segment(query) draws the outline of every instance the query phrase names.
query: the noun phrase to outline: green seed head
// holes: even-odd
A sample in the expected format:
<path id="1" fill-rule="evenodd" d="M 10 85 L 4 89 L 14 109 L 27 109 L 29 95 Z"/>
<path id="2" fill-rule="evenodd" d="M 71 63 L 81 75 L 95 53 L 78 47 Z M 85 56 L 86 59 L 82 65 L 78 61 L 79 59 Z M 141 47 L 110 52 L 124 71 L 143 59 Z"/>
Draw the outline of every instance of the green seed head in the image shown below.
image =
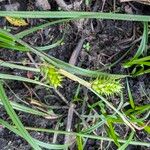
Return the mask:
<path id="1" fill-rule="evenodd" d="M 47 65 L 47 67 L 45 64 L 44 68 L 42 65 L 41 70 L 49 84 L 55 88 L 60 87 L 61 87 L 62 79 L 63 81 L 63 76 L 59 73 L 58 69 L 51 65 Z"/>
<path id="2" fill-rule="evenodd" d="M 109 95 L 119 94 L 122 90 L 123 87 L 121 83 L 120 84 L 120 80 L 117 80 L 113 78 L 107 77 L 100 77 L 102 78 L 98 78 L 92 82 L 92 89 L 96 91 L 98 94 L 102 95 L 111 96 Z"/>

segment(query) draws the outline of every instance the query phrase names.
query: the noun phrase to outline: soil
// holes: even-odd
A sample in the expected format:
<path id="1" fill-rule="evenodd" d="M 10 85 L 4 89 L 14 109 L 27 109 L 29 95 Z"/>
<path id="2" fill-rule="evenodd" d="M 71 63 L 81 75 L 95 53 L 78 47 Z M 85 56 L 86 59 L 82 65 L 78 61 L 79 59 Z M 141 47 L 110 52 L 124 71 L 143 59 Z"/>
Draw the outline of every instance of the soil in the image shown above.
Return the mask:
<path id="1" fill-rule="evenodd" d="M 77 58 L 75 65 L 93 70 L 99 69 L 110 73 L 121 74 L 126 74 L 132 71 L 122 67 L 123 62 L 130 59 L 134 54 L 139 44 L 138 41 L 132 50 L 132 51 L 121 60 L 114 66 L 109 69 L 108 70 L 107 65 L 111 64 L 119 59 L 124 54 L 125 54 L 135 40 L 139 38 L 142 33 L 143 26 L 141 23 L 125 21 L 103 20 L 97 20 L 93 19 L 89 20 L 84 20 L 83 24 L 81 24 L 81 28 L 79 28 L 79 22 L 75 21 L 70 22 L 63 25 L 59 25 L 51 26 L 25 37 L 26 38 L 22 39 L 33 46 L 41 46 L 50 44 L 56 41 L 62 37 L 64 30 L 65 32 L 65 36 L 62 45 L 46 51 L 46 53 L 67 62 L 70 60 L 72 54 L 83 34 L 85 37 L 84 43 L 90 43 L 90 49 L 89 51 L 82 47 L 82 48 Z M 58 128 L 61 130 L 65 130 L 67 122 L 68 106 L 58 95 L 55 91 L 50 90 L 37 86 L 16 81 L 5 81 L 10 86 L 5 86 L 6 91 L 9 98 L 11 100 L 21 103 L 21 102 L 16 96 L 20 97 L 22 101 L 25 101 L 31 97 L 49 106 L 55 106 L 59 109 L 54 109 L 54 113 L 61 116 L 59 119 L 61 124 L 63 125 Z M 0 150 L 30 150 L 31 148 L 26 141 L 0 125 Z M 149 75 L 143 75 L 138 77 L 129 79 L 129 83 L 131 88 L 136 105 L 141 105 L 148 104 L 149 102 L 145 95 L 141 91 L 141 83 L 147 93 L 150 93 L 150 79 Z M 58 122 L 58 119 L 48 119 L 25 113 L 16 111 L 23 124 L 26 126 L 34 127 L 38 127 L 50 129 L 55 129 Z M 144 14 L 150 14 L 150 6 L 142 5 L 134 2 L 126 3 L 121 3 L 117 0 L 115 5 L 116 11 L 123 13 Z M 6 50 L 1 48 L 0 51 L 0 59 L 7 61 L 26 62 L 31 62 L 26 53 Z M 78 84 L 65 78 L 62 87 L 58 89 L 66 99 L 68 103 L 73 101 L 78 87 Z M 92 0 L 91 6 L 86 7 L 84 3 L 78 9 L 85 11 L 92 10 L 107 12 L 114 11 L 113 1 L 111 0 L 106 1 L 102 9 L 102 1 L 96 0 Z M 14 27 L 7 22 L 4 18 L 0 18 L 0 26 L 11 30 L 14 34 L 24 30 L 27 28 L 31 28 L 44 22 L 42 19 L 28 19 L 29 25 L 26 27 Z M 88 139 L 84 150 L 94 150 L 103 149 L 114 150 L 118 148 L 113 143 L 103 142 L 103 146 L 101 149 L 101 141 L 97 140 Z M 99 100 L 92 94 L 87 92 L 85 88 L 81 87 L 78 96 L 79 101 L 75 102 L 76 106 L 75 109 L 79 114 L 82 113 L 82 99 L 87 95 L 87 101 L 91 104 Z M 40 10 L 43 8 L 39 8 L 30 0 L 24 1 L 24 2 L 17 0 L 11 0 L 12 4 L 20 3 L 18 10 Z M 52 142 L 53 138 L 53 134 L 32 131 L 30 134 L 35 138 L 45 142 Z M 0 67 L 0 72 L 23 76 L 27 77 L 28 76 L 27 72 L 22 71 L 15 69 L 4 68 Z M 135 137 L 140 141 L 148 142 L 149 138 L 147 134 L 142 130 L 137 132 Z M 73 117 L 72 130 L 77 131 L 76 125 L 81 121 L 78 116 L 74 114 Z M 2 105 L 0 108 L 0 117 L 9 122 L 10 120 Z M 127 131 L 123 126 L 115 126 L 116 130 L 123 138 Z M 148 150 L 148 148 L 139 146 L 128 146 L 127 150 L 132 150 L 136 149 L 141 150 Z M 6 10 L 6 6 L 9 5 L 9 1 L 5 0 L 0 3 L 0 10 Z M 54 0 L 49 1 L 52 10 L 58 10 L 58 6 Z M 63 144 L 64 142 L 64 136 L 58 135 L 56 143 Z M 115 97 L 112 102 L 116 107 L 119 103 L 119 98 Z M 125 87 L 124 92 L 124 101 L 128 101 L 127 92 Z M 89 109 L 86 105 L 84 114 L 89 114 Z M 32 56 L 37 63 L 39 60 L 37 56 L 33 55 Z M 72 4 L 73 0 L 66 0 L 66 4 Z M 99 107 L 95 110 L 100 114 Z M 101 136 L 104 132 L 99 131 Z M 9 90 L 11 89 L 15 94 L 15 95 Z M 72 149 L 76 149 L 75 145 Z M 30 75 L 34 77 L 34 74 Z M 111 114 L 111 110 L 109 110 Z"/>

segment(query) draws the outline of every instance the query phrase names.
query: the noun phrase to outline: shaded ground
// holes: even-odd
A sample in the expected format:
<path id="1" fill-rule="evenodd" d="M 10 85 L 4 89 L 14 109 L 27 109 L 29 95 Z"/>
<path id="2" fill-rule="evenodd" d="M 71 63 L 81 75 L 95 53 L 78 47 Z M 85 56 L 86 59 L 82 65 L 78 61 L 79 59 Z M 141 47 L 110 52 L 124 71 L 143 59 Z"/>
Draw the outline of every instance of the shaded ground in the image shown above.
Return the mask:
<path id="1" fill-rule="evenodd" d="M 88 50 L 82 46 L 81 52 L 79 54 L 76 61 L 76 65 L 84 68 L 88 68 L 93 70 L 98 69 L 117 74 L 126 74 L 131 70 L 126 70 L 121 67 L 124 61 L 132 57 L 137 47 L 138 42 L 134 47 L 131 52 L 110 69 L 106 66 L 117 61 L 131 46 L 134 40 L 138 39 L 142 33 L 142 29 L 143 27 L 141 23 L 122 21 L 113 21 L 91 20 L 84 20 L 84 22 L 72 22 L 61 25 L 52 26 L 24 38 L 25 41 L 30 44 L 36 46 L 41 46 L 53 43 L 62 37 L 64 30 L 65 32 L 65 36 L 62 45 L 47 51 L 48 54 L 67 62 L 69 61 L 75 48 L 78 44 L 83 34 L 85 38 L 84 44 L 89 43 L 90 49 Z M 32 97 L 32 98 L 40 101 L 47 105 L 59 107 L 53 110 L 55 113 L 62 116 L 59 120 L 62 124 L 59 129 L 65 130 L 67 121 L 68 106 L 60 97 L 56 92 L 40 87 L 15 81 L 5 81 L 10 87 L 6 87 L 8 96 L 10 100 L 20 101 L 15 95 L 11 93 L 10 89 L 19 97 L 24 101 Z M 17 149 L 22 150 L 27 150 L 31 148 L 23 139 L 0 126 L 0 149 L 5 150 L 13 150 Z M 150 91 L 150 80 L 149 75 L 144 75 L 140 77 L 129 79 L 129 81 L 135 102 L 137 105 L 149 103 L 147 98 L 141 91 L 141 84 L 148 94 Z M 58 122 L 58 119 L 54 119 L 49 120 L 41 117 L 37 117 L 33 115 L 17 112 L 20 118 L 25 126 L 38 127 L 51 129 L 55 129 Z M 140 6 L 136 3 L 126 3 L 122 4 L 118 2 L 116 4 L 116 11 L 123 13 L 129 13 L 127 12 L 138 14 L 148 14 L 149 7 L 142 5 Z M 59 89 L 68 102 L 73 101 L 77 90 L 78 84 L 66 79 L 63 84 L 63 88 Z M 29 61 L 28 56 L 24 53 L 8 51 L 4 49 L 0 49 L 0 59 L 10 61 Z M 87 101 L 91 104 L 97 101 L 97 99 L 93 94 L 87 93 L 85 89 L 81 86 L 78 97 L 79 101 L 75 102 L 76 106 L 76 111 L 80 113 L 83 111 L 82 102 L 83 98 L 87 97 Z M 13 27 L 3 18 L 0 19 L 1 26 L 11 29 L 12 33 L 17 33 L 26 28 L 30 28 L 45 21 L 38 19 L 28 19 L 29 25 L 28 27 Z M 40 10 L 41 8 L 36 7 L 33 2 L 29 0 L 25 3 L 18 1 L 12 1 L 12 4 L 16 2 L 20 4 L 19 10 Z M 34 132 L 30 132 L 32 136 L 46 142 L 53 142 L 53 134 Z M 84 3 L 80 9 L 80 10 L 84 10 L 88 9 L 98 11 L 102 11 L 102 1 L 93 0 L 91 5 L 87 9 Z M 90 150 L 98 150 L 101 146 L 101 142 L 97 140 L 88 140 L 85 149 Z M 0 71 L 17 75 L 28 76 L 27 72 L 20 71 L 13 69 L 0 68 Z M 137 131 L 136 138 L 140 141 L 148 142 L 148 135 L 142 131 Z M 114 11 L 113 1 L 107 1 L 104 6 L 103 11 L 105 12 Z M 72 125 L 72 131 L 77 131 L 76 125 L 81 121 L 75 114 Z M 128 131 L 122 126 L 116 126 L 117 132 L 124 136 Z M 0 117 L 9 121 L 8 117 L 2 106 L 0 106 Z M 116 145 L 112 144 L 108 145 L 108 142 L 103 142 L 103 148 L 108 147 L 105 149 L 116 149 Z M 0 9 L 6 10 L 7 1 L 0 2 Z M 53 1 L 51 3 L 51 10 L 57 10 L 58 8 L 57 4 Z M 64 143 L 64 136 L 58 136 L 56 143 Z M 136 147 L 130 146 L 128 150 L 134 149 L 143 150 L 148 148 L 140 147 Z M 119 102 L 119 98 L 113 98 L 113 103 L 116 107 Z M 86 106 L 85 108 L 84 114 L 88 114 L 90 109 Z M 39 62 L 37 56 L 33 55 L 34 61 Z M 101 113 L 98 107 L 95 111 Z M 67 1 L 68 5 L 72 3 L 72 1 Z M 106 133 L 99 131 L 101 135 Z M 127 95 L 126 89 L 123 94 Z M 125 97 L 125 102 L 129 99 Z M 79 23 L 81 24 L 81 28 L 79 28 Z"/>

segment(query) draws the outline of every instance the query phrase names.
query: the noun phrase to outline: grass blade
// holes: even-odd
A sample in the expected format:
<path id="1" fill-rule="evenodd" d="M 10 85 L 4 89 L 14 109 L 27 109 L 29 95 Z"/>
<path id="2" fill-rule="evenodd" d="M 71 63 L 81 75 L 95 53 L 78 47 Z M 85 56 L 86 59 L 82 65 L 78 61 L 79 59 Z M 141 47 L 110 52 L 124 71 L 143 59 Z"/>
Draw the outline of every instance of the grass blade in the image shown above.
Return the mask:
<path id="1" fill-rule="evenodd" d="M 14 44 L 16 45 L 11 45 L 7 43 L 0 43 L 0 47 L 9 49 L 14 50 L 25 52 L 30 51 L 25 47 L 21 46 Z"/>
<path id="2" fill-rule="evenodd" d="M 78 150 L 83 150 L 84 148 L 83 149 L 82 137 L 78 136 L 76 136 L 76 138 Z"/>
<path id="3" fill-rule="evenodd" d="M 45 84 L 35 80 L 29 79 L 24 77 L 18 76 L 13 75 L 5 74 L 0 73 L 0 79 L 13 80 L 21 81 L 31 83 L 36 84 L 50 88 L 51 88 L 51 87 Z"/>
<path id="4" fill-rule="evenodd" d="M 54 21 L 43 24 L 32 28 L 30 28 L 16 34 L 15 36 L 18 38 L 22 38 L 32 33 L 47 27 L 52 25 L 59 24 L 64 22 L 68 22 L 72 19 L 63 19 L 55 21 Z"/>
<path id="5" fill-rule="evenodd" d="M 55 144 L 51 144 L 40 141 L 36 139 L 34 139 L 35 143 L 36 143 L 40 146 L 44 148 L 50 149 L 50 150 L 54 149 L 59 150 L 60 148 L 60 150 L 64 149 L 69 145 L 63 145 Z M 11 131 L 15 133 L 16 134 L 17 134 L 22 137 L 22 136 L 18 130 L 9 124 L 5 121 L 1 119 L 0 120 L 0 124 L 4 126 L 10 130 Z"/>
<path id="6" fill-rule="evenodd" d="M 133 58 L 129 61 L 123 64 L 123 67 L 126 68 L 131 67 L 134 63 L 135 65 L 135 61 L 139 59 L 136 59 L 143 54 L 147 52 L 147 48 L 148 36 L 148 22 L 144 22 L 144 27 L 143 32 L 142 39 L 140 43 L 140 45 L 136 53 Z M 141 62 L 140 60 L 139 62 Z"/>
<path id="7" fill-rule="evenodd" d="M 107 120 L 107 124 L 109 129 L 107 132 L 114 141 L 115 144 L 119 147 L 120 147 L 120 143 L 118 142 L 118 138 L 115 132 L 113 125 L 111 121 Z"/>
<path id="8" fill-rule="evenodd" d="M 50 116 L 48 115 L 52 115 L 51 112 L 47 111 L 49 112 L 45 113 L 41 111 L 35 109 L 25 106 L 22 105 L 12 101 L 10 101 L 10 103 L 13 109 L 27 113 L 28 113 L 40 116 L 45 117 Z M 0 99 L 0 105 L 4 105 L 3 104 L 1 101 L 3 100 Z"/>
<path id="9" fill-rule="evenodd" d="M 13 122 L 16 126 L 20 132 L 23 138 L 26 139 L 26 140 L 33 148 L 37 150 L 41 150 L 41 148 L 36 144 L 34 140 L 26 130 L 18 117 L 12 107 L 11 104 L 10 104 L 8 99 L 3 88 L 2 83 L 0 80 L 0 99 L 1 99 L 4 106 L 8 114 Z"/>
<path id="10" fill-rule="evenodd" d="M 13 17 L 30 18 L 63 18 L 77 18 L 78 20 L 78 17 L 83 18 L 87 18 L 104 19 L 122 20 L 131 21 L 144 21 L 149 22 L 150 20 L 150 16 L 143 15 L 139 15 L 123 14 L 110 13 L 94 12 L 90 12 L 68 11 L 70 12 L 66 11 L 0 11 L 0 16 L 3 17 L 8 16 Z"/>
<path id="11" fill-rule="evenodd" d="M 117 150 L 125 150 L 126 148 L 129 144 L 133 138 L 134 134 L 134 131 L 132 131 L 129 136 L 128 141 L 127 139 L 126 143 L 125 143 Z"/>
<path id="12" fill-rule="evenodd" d="M 130 104 L 133 110 L 135 107 L 134 100 L 133 99 L 131 91 L 129 86 L 128 79 L 126 79 L 127 84 L 127 88 L 129 100 Z"/>
<path id="13" fill-rule="evenodd" d="M 133 58 L 133 60 L 137 58 L 141 55 L 143 54 L 147 47 L 148 37 L 148 22 L 144 22 L 144 27 L 142 39 L 140 46 L 137 51 Z"/>
<path id="14" fill-rule="evenodd" d="M 62 39 L 61 39 L 54 43 L 49 45 L 38 47 L 34 47 L 37 49 L 41 51 L 44 51 L 49 50 L 58 46 L 61 45 L 62 41 L 63 43 L 63 36 Z"/>
<path id="15" fill-rule="evenodd" d="M 63 134 L 67 135 L 80 136 L 85 138 L 89 138 L 94 139 L 108 141 L 113 141 L 113 139 L 107 137 L 96 135 L 87 134 L 76 132 L 72 132 L 64 131 L 56 130 L 46 129 L 38 128 L 26 127 L 27 130 L 36 131 L 43 132 L 52 133 Z M 148 143 L 144 142 L 136 141 L 130 141 L 129 144 L 136 145 L 145 146 L 150 147 L 150 143 L 146 142 Z M 118 142 L 121 143 L 126 143 L 127 140 L 118 139 Z"/>
<path id="16" fill-rule="evenodd" d="M 3 61 L 4 60 L 0 60 L 0 66 L 6 67 L 14 69 L 18 69 L 22 70 L 35 72 L 39 73 L 40 71 L 40 69 L 31 67 L 29 67 L 21 65 L 11 63 Z"/>

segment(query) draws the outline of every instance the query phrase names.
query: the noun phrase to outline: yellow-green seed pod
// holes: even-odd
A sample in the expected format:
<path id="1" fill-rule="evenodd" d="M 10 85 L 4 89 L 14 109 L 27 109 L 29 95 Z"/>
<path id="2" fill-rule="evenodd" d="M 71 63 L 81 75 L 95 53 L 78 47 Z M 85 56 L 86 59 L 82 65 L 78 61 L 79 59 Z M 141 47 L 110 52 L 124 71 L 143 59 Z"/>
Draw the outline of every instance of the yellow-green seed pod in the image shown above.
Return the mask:
<path id="1" fill-rule="evenodd" d="M 122 90 L 123 87 L 121 83 L 120 84 L 120 80 L 117 80 L 113 78 L 107 77 L 100 77 L 102 78 L 98 78 L 92 82 L 91 86 L 93 90 L 95 90 L 98 94 L 102 95 L 111 96 L 109 95 L 119 94 Z"/>
<path id="2" fill-rule="evenodd" d="M 45 64 L 47 65 L 42 65 L 41 67 L 41 71 L 44 75 L 46 79 L 46 82 L 47 80 L 49 84 L 55 88 L 60 87 L 61 87 L 62 79 L 63 81 L 63 76 L 59 73 L 58 69 L 51 65 L 49 65 Z"/>

